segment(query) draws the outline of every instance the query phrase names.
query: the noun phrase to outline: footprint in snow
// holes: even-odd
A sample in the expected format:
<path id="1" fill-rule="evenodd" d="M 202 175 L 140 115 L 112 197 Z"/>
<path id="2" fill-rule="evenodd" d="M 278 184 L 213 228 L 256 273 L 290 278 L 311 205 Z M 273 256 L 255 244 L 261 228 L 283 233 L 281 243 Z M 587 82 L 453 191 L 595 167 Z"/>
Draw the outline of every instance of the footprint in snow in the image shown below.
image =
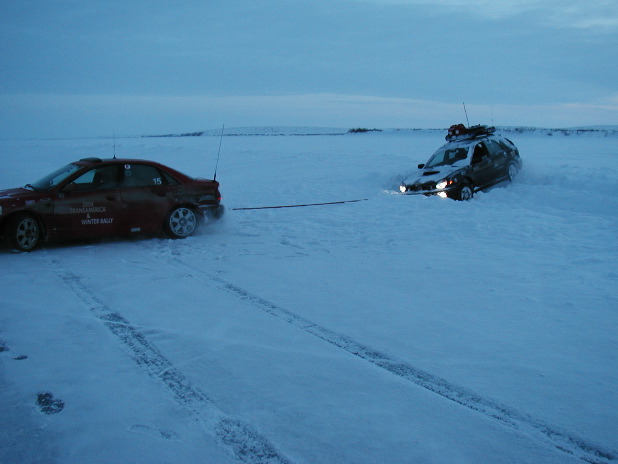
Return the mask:
<path id="1" fill-rule="evenodd" d="M 51 414 L 59 413 L 64 407 L 64 401 L 59 399 L 55 399 L 53 394 L 50 392 L 41 392 L 37 394 L 37 399 L 36 403 L 39 407 L 43 413 L 50 415 Z"/>
<path id="2" fill-rule="evenodd" d="M 10 350 L 8 346 L 2 341 L 0 341 L 0 353 L 5 352 L 9 352 Z M 15 360 L 23 360 L 28 358 L 28 356 L 26 355 L 19 355 L 13 358 Z"/>
<path id="3" fill-rule="evenodd" d="M 144 425 L 136 424 L 129 427 L 129 430 L 140 433 L 143 433 L 158 438 L 177 441 L 180 438 L 178 434 L 172 431 L 159 429 Z"/>

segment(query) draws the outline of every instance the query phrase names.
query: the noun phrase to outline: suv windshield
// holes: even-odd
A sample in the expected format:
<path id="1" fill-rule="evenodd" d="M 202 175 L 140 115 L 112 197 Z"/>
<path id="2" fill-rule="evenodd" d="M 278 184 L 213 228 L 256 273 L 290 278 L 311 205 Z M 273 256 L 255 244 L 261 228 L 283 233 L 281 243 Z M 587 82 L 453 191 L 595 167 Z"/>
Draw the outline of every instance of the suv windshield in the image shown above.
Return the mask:
<path id="1" fill-rule="evenodd" d="M 68 164 L 37 181 L 29 185 L 33 188 L 37 190 L 48 190 L 54 187 L 60 183 L 80 168 L 80 166 L 73 164 Z"/>
<path id="2" fill-rule="evenodd" d="M 430 158 L 425 165 L 425 168 L 430 168 L 440 166 L 451 165 L 459 161 L 466 159 L 468 154 L 468 146 L 454 146 L 451 144 L 447 144 L 438 149 Z"/>

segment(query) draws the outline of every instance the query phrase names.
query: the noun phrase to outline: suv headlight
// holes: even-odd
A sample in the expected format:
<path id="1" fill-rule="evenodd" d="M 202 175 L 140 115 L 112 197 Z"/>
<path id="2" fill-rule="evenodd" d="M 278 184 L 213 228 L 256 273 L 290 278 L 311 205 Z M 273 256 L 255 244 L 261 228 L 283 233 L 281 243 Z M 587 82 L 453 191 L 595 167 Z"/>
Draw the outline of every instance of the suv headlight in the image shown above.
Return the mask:
<path id="1" fill-rule="evenodd" d="M 446 188 L 449 183 L 447 180 L 442 180 L 437 183 L 436 184 L 436 189 L 442 189 Z"/>
<path id="2" fill-rule="evenodd" d="M 401 193 L 405 193 L 407 190 L 407 186 L 405 184 L 401 184 L 399 188 Z"/>

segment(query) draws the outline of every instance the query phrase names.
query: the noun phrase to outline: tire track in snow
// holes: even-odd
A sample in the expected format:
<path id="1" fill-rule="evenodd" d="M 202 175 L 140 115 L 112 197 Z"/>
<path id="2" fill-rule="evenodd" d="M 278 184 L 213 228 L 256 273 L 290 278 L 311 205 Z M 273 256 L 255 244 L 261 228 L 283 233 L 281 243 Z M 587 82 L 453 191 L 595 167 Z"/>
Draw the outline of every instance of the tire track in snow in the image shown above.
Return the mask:
<path id="1" fill-rule="evenodd" d="M 319 325 L 289 310 L 279 306 L 215 275 L 210 274 L 194 266 L 183 261 L 173 251 L 172 256 L 166 255 L 167 259 L 193 271 L 192 277 L 201 281 L 205 280 L 216 287 L 265 312 L 305 332 L 395 375 L 460 405 L 489 417 L 508 427 L 527 433 L 567 454 L 592 464 L 607 464 L 618 459 L 615 453 L 591 443 L 557 427 L 545 423 L 528 414 L 516 410 L 451 383 L 447 380 L 415 367 L 408 363 L 355 341 L 349 337 Z"/>
<path id="2" fill-rule="evenodd" d="M 248 424 L 221 411 L 208 396 L 190 382 L 188 378 L 180 371 L 135 327 L 119 313 L 112 310 L 87 288 L 79 276 L 64 268 L 43 249 L 47 259 L 47 264 L 52 266 L 63 281 L 83 303 L 97 319 L 101 320 L 118 341 L 127 348 L 138 365 L 151 377 L 161 382 L 172 394 L 176 402 L 195 417 L 206 432 L 217 440 L 239 461 L 250 464 L 291 464 L 290 460 L 277 451 L 271 443 Z"/>

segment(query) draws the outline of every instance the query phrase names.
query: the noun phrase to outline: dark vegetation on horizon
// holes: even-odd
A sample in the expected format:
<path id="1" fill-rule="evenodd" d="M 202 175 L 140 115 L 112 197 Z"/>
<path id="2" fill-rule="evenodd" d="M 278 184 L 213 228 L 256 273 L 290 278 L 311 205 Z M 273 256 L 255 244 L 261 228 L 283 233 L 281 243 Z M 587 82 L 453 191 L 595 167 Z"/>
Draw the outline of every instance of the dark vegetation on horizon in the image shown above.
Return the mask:
<path id="1" fill-rule="evenodd" d="M 361 128 L 353 128 L 348 130 L 348 133 L 357 133 L 376 132 L 382 132 L 382 129 L 378 129 L 374 128 L 375 129 Z"/>
<path id="2" fill-rule="evenodd" d="M 223 134 L 225 136 L 242 136 L 249 135 L 258 136 L 262 135 L 277 136 L 287 136 L 336 135 L 355 134 L 373 132 L 420 132 L 424 131 L 431 132 L 445 132 L 447 128 L 434 129 L 400 128 L 386 129 L 352 128 L 344 132 L 329 132 L 325 130 L 322 132 L 300 133 L 284 127 L 282 127 L 276 132 L 266 131 L 262 132 L 251 132 L 243 133 L 242 129 L 231 129 L 231 132 Z M 547 128 L 520 126 L 497 126 L 496 131 L 504 133 L 515 133 L 519 134 L 528 133 L 533 133 L 546 134 L 547 136 L 560 135 L 566 136 L 586 134 L 608 136 L 618 135 L 618 127 L 614 126 L 583 128 Z M 155 137 L 188 137 L 211 136 L 221 136 L 220 129 L 209 131 L 199 131 L 177 134 L 143 135 L 144 138 Z"/>

